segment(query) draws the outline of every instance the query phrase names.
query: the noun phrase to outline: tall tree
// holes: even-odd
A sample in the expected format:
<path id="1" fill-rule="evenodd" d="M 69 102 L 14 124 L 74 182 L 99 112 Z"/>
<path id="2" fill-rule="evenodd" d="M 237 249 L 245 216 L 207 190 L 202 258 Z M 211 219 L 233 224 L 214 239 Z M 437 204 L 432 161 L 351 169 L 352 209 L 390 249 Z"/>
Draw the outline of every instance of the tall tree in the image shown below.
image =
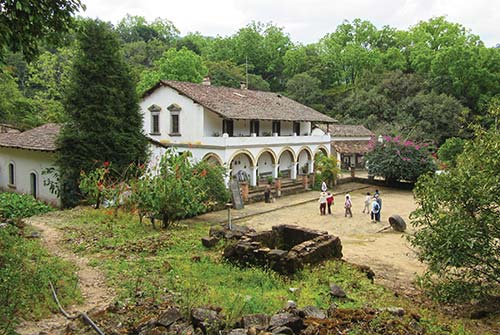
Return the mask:
<path id="1" fill-rule="evenodd" d="M 155 67 L 151 70 L 147 70 L 142 73 L 140 81 L 137 88 L 140 94 L 155 85 L 160 80 L 174 80 L 192 82 L 198 83 L 202 81 L 203 77 L 207 75 L 208 71 L 200 56 L 193 52 L 185 48 L 178 50 L 172 48 L 167 50 L 159 60 L 155 62 Z"/>
<path id="2" fill-rule="evenodd" d="M 36 53 L 41 39 L 48 37 L 57 37 L 57 33 L 65 31 L 71 26 L 73 14 L 83 7 L 80 0 L 60 0 L 56 1 L 50 0 L 0 0 L 0 62 L 7 47 L 14 51 L 21 51 L 28 58 L 32 58 Z"/>
<path id="3" fill-rule="evenodd" d="M 111 26 L 98 20 L 86 20 L 77 34 L 79 44 L 65 103 L 65 108 L 69 120 L 64 126 L 59 139 L 59 153 L 57 164 L 59 168 L 61 185 L 61 197 L 64 206 L 72 206 L 79 199 L 77 180 L 82 170 L 88 172 L 98 163 L 107 161 L 112 162 L 115 169 L 120 172 L 127 168 L 130 163 L 141 161 L 146 158 L 146 139 L 142 132 L 142 118 L 140 114 L 134 85 L 127 67 L 122 57 L 118 38 L 112 30 Z"/>

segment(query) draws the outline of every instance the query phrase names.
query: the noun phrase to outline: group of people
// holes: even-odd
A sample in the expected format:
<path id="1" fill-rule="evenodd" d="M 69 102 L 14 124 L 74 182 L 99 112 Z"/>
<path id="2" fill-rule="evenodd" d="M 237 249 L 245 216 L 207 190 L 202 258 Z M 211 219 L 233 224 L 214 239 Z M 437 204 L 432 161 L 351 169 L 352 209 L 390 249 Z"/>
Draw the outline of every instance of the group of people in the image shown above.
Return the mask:
<path id="1" fill-rule="evenodd" d="M 382 199 L 381 199 L 379 190 L 377 189 L 372 197 L 370 192 L 367 192 L 364 203 L 364 207 L 362 212 L 371 215 L 372 222 L 380 222 L 381 220 Z M 328 209 L 328 214 L 332 214 L 331 207 L 334 202 L 334 197 L 332 193 L 327 191 L 327 186 L 324 181 L 322 184 L 319 200 L 320 215 L 326 215 L 326 209 Z M 346 193 L 344 204 L 344 213 L 345 217 L 352 217 L 352 200 L 350 195 Z"/>
<path id="2" fill-rule="evenodd" d="M 381 213 L 382 207 L 382 199 L 381 199 L 379 190 L 377 189 L 372 197 L 369 191 L 366 194 L 365 201 L 365 205 L 363 211 L 363 213 L 367 212 L 366 213 L 371 215 L 371 221 L 374 222 L 380 222 Z"/>

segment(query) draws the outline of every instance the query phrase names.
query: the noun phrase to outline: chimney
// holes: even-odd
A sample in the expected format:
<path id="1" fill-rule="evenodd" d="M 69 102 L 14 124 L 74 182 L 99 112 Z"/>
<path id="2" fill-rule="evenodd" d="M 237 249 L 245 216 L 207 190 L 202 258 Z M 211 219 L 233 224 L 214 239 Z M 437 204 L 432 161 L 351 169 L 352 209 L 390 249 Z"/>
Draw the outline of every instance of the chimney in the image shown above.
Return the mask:
<path id="1" fill-rule="evenodd" d="M 240 82 L 240 89 L 245 90 L 247 89 L 247 86 L 245 82 Z"/>
<path id="2" fill-rule="evenodd" d="M 210 77 L 206 76 L 208 77 L 204 77 L 202 83 L 202 85 L 209 86 L 211 85 L 211 82 Z"/>

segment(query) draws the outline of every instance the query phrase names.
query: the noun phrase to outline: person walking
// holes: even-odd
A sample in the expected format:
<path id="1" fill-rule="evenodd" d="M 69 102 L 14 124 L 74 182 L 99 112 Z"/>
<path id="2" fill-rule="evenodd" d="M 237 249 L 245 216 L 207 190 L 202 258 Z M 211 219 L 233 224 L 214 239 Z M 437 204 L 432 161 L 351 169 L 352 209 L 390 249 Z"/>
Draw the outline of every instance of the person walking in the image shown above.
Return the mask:
<path id="1" fill-rule="evenodd" d="M 271 183 L 268 183 L 265 188 L 264 193 L 265 199 L 265 203 L 270 203 L 271 187 Z"/>
<path id="2" fill-rule="evenodd" d="M 345 197 L 345 202 L 344 206 L 345 210 L 345 217 L 349 216 L 348 215 L 352 218 L 352 209 L 351 211 L 352 206 L 352 202 L 349 194 L 348 193 Z"/>
<path id="3" fill-rule="evenodd" d="M 332 193 L 328 192 L 327 193 L 327 200 L 328 214 L 330 215 L 332 214 L 331 210 L 331 207 L 334 201 L 334 197 Z"/>
<path id="4" fill-rule="evenodd" d="M 375 193 L 375 198 L 379 206 L 379 220 L 377 221 L 380 221 L 380 217 L 382 208 L 382 199 L 380 195 L 380 193 L 376 194 Z"/>
<path id="5" fill-rule="evenodd" d="M 372 223 L 379 222 L 380 222 L 380 206 L 377 200 L 377 196 L 375 195 L 373 198 L 371 205 L 371 217 Z"/>
<path id="6" fill-rule="evenodd" d="M 368 214 L 370 214 L 371 196 L 369 191 L 368 193 L 367 191 L 364 203 L 364 206 L 363 212 L 364 214 L 366 210 L 367 215 Z"/>
<path id="7" fill-rule="evenodd" d="M 326 215 L 326 211 L 327 199 L 327 193 L 325 192 L 321 192 L 320 195 L 319 199 L 320 209 L 320 215 Z"/>
<path id="8" fill-rule="evenodd" d="M 323 181 L 321 186 L 321 190 L 322 192 L 326 192 L 327 190 L 327 185 L 325 181 Z"/>

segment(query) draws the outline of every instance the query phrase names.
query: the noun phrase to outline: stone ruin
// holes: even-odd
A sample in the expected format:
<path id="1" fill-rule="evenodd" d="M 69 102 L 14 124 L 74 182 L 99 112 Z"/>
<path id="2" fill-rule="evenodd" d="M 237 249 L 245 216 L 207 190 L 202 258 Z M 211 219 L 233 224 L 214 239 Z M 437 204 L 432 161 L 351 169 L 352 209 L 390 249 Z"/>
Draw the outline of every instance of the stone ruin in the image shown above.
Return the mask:
<path id="1" fill-rule="evenodd" d="M 342 246 L 339 237 L 330 235 L 326 232 L 309 229 L 293 225 L 278 225 L 267 231 L 258 232 L 241 226 L 236 227 L 236 235 L 231 229 L 228 233 L 227 227 L 221 231 L 220 229 L 211 229 L 209 240 L 227 237 L 238 239 L 224 249 L 224 257 L 234 263 L 241 265 L 254 265 L 269 268 L 281 274 L 292 274 L 303 269 L 305 264 L 317 264 L 329 259 L 335 258 L 342 259 Z"/>

